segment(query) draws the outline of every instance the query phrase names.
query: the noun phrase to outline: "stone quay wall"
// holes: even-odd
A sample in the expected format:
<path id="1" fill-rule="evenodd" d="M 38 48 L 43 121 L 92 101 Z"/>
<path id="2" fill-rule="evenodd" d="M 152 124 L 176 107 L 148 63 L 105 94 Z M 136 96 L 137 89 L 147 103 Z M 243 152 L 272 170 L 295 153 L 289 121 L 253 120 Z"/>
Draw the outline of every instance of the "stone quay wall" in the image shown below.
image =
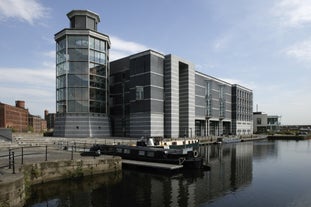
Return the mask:
<path id="1" fill-rule="evenodd" d="M 66 179 L 76 178 L 86 176 L 106 173 L 113 172 L 117 172 L 122 170 L 122 161 L 120 157 L 108 156 L 100 157 L 95 159 L 91 157 L 77 160 L 60 160 L 32 163 L 34 164 L 26 164 L 21 167 L 20 172 L 14 175 L 10 174 L 2 175 L 0 177 L 0 207 L 22 207 L 29 194 L 31 185 L 57 180 Z"/>

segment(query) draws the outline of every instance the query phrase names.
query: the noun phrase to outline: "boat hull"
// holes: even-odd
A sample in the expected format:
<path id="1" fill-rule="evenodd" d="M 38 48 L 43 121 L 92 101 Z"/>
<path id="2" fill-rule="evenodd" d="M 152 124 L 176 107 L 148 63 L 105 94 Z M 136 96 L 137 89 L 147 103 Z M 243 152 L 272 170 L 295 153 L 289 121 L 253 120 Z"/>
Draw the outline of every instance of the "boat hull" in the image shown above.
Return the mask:
<path id="1" fill-rule="evenodd" d="M 188 151 L 184 149 L 167 149 L 157 148 L 138 146 L 116 145 L 96 145 L 91 148 L 90 151 L 96 151 L 100 150 L 100 154 L 119 156 L 123 159 L 142 161 L 149 162 L 155 162 L 162 163 L 179 165 L 183 165 L 183 168 L 190 169 L 198 169 L 202 168 L 203 163 L 203 159 L 200 157 L 194 157 L 193 151 Z"/>

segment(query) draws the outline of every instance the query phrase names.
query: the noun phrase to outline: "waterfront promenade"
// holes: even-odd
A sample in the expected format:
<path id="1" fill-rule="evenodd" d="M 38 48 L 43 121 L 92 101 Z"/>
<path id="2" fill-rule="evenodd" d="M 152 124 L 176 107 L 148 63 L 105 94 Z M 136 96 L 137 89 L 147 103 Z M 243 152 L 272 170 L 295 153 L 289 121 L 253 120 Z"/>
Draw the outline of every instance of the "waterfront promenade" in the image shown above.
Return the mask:
<path id="1" fill-rule="evenodd" d="M 51 181 L 85 176 L 113 172 L 119 172 L 122 168 L 121 158 L 112 156 L 88 157 L 84 157 L 80 156 L 81 151 L 86 150 L 93 144 L 100 144 L 113 142 L 116 140 L 80 139 L 50 138 L 31 134 L 14 134 L 14 138 L 12 142 L 0 142 L 0 206 L 23 206 L 29 192 L 29 187 L 34 184 L 43 183 Z"/>

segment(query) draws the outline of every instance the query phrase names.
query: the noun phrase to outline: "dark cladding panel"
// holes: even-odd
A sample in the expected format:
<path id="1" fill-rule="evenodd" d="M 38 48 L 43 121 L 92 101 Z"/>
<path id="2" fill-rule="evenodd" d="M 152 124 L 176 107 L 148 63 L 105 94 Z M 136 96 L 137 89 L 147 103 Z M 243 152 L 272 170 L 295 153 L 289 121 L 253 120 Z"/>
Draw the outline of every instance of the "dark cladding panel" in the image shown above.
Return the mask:
<path id="1" fill-rule="evenodd" d="M 151 71 L 159 74 L 163 74 L 164 63 L 164 59 L 160 57 L 155 55 L 151 55 L 151 69 L 150 69 Z"/>
<path id="2" fill-rule="evenodd" d="M 148 71 L 150 71 L 150 55 L 144 55 L 146 56 L 141 56 L 136 58 L 130 59 L 130 74 L 131 76 L 147 72 Z"/>

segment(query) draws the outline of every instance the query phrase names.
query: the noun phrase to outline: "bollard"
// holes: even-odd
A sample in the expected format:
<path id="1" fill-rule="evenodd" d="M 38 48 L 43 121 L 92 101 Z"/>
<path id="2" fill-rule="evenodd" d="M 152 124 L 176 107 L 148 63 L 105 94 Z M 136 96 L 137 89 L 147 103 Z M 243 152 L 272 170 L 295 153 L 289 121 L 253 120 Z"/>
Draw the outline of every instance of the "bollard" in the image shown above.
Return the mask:
<path id="1" fill-rule="evenodd" d="M 45 161 L 47 161 L 47 144 L 45 147 Z"/>
<path id="2" fill-rule="evenodd" d="M 15 174 L 15 163 L 14 154 L 14 150 L 12 153 L 12 164 L 13 170 L 13 174 Z"/>
<path id="3" fill-rule="evenodd" d="M 73 152 L 74 146 L 72 145 L 71 160 L 73 160 Z"/>
<path id="4" fill-rule="evenodd" d="M 21 148 L 21 163 L 23 166 L 23 162 L 24 158 L 23 160 L 24 151 L 22 146 Z"/>
<path id="5" fill-rule="evenodd" d="M 11 169 L 11 149 L 9 149 L 9 169 Z"/>

